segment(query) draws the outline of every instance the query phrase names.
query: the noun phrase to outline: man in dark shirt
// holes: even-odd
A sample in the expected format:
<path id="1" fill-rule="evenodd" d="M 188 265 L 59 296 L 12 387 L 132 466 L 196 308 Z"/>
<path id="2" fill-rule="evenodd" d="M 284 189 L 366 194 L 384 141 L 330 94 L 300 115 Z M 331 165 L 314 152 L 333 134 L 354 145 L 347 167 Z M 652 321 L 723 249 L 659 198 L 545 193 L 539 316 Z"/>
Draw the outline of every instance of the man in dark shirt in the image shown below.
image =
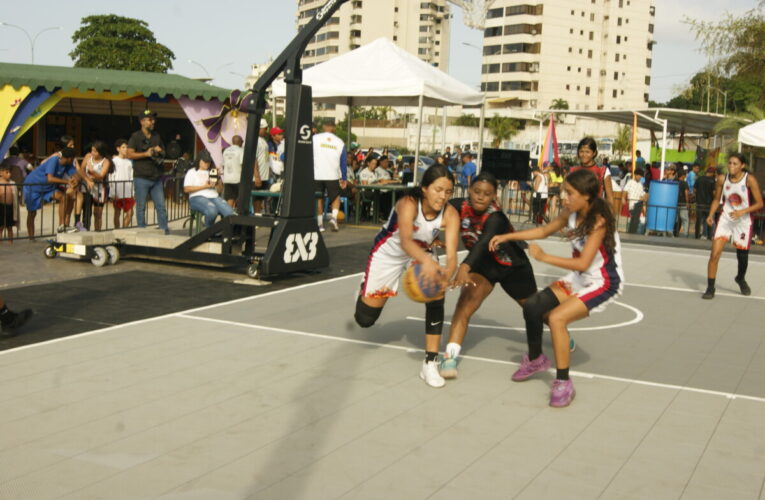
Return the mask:
<path id="1" fill-rule="evenodd" d="M 706 221 L 713 198 L 716 184 L 716 169 L 713 167 L 708 167 L 704 176 L 697 177 L 694 187 L 696 210 L 695 233 L 695 238 L 712 239 L 712 227 L 707 224 Z M 703 223 L 703 233 L 700 229 Z"/>
<path id="2" fill-rule="evenodd" d="M 168 220 L 161 177 L 163 170 L 164 145 L 159 135 L 154 129 L 157 114 L 147 109 L 140 114 L 140 120 L 141 130 L 133 133 L 128 142 L 128 158 L 133 161 L 134 180 L 137 222 L 139 227 L 146 227 L 146 204 L 148 196 L 152 198 L 157 214 L 159 229 L 169 234 Z"/>

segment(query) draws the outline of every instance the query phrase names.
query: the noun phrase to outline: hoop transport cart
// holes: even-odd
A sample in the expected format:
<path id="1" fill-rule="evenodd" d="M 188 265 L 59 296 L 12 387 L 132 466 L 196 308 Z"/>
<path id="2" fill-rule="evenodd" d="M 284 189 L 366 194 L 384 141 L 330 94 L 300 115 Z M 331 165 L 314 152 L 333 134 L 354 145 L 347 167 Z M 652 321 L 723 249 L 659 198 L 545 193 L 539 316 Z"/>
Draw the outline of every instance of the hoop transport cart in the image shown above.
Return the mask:
<path id="1" fill-rule="evenodd" d="M 307 45 L 318 31 L 347 0 L 328 0 L 301 30 L 242 99 L 239 110 L 248 114 L 247 127 L 237 211 L 241 214 L 250 213 L 253 170 L 261 119 L 266 109 L 266 90 L 283 71 L 286 84 L 285 165 L 280 206 L 275 216 L 236 215 L 227 217 L 189 238 L 178 236 L 164 236 L 155 229 L 132 229 L 87 233 L 60 234 L 45 250 L 46 258 L 57 256 L 90 260 L 96 266 L 118 261 L 121 255 L 170 261 L 222 266 L 247 265 L 247 275 L 255 277 L 302 271 L 326 267 L 329 263 L 329 255 L 318 228 L 313 178 L 312 99 L 311 87 L 303 85 L 300 61 Z M 255 227 L 269 228 L 271 233 L 264 253 L 255 253 Z"/>

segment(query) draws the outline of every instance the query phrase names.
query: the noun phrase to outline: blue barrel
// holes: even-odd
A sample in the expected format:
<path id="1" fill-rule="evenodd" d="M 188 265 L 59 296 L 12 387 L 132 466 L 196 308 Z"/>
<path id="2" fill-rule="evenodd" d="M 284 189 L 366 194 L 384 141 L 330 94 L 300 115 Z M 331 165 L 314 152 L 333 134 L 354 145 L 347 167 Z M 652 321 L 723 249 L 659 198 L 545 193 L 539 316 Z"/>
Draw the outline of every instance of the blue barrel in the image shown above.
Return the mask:
<path id="1" fill-rule="evenodd" d="M 648 231 L 673 232 L 677 215 L 677 209 L 679 194 L 679 183 L 676 181 L 657 181 L 650 182 L 647 208 L 646 225 Z"/>

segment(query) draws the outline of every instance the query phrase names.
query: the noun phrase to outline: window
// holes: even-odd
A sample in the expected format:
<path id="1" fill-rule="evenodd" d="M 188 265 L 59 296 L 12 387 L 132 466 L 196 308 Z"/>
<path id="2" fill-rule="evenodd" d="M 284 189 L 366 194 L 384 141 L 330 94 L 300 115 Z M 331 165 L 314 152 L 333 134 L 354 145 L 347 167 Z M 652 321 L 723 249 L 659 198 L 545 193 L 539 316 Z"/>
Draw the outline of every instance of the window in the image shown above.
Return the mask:
<path id="1" fill-rule="evenodd" d="M 570 34 L 573 34 L 574 31 L 573 28 L 570 28 Z"/>
<path id="2" fill-rule="evenodd" d="M 530 34 L 534 35 L 541 34 L 542 30 L 542 25 L 540 24 L 533 25 L 529 24 L 516 24 L 514 25 L 508 25 L 504 26 L 504 35 L 523 34 Z M 487 28 L 487 30 L 491 28 Z"/>
<path id="3" fill-rule="evenodd" d="M 576 72 L 581 73 L 582 69 L 581 67 L 578 67 L 578 71 Z"/>
<path id="4" fill-rule="evenodd" d="M 485 82 L 481 84 L 481 91 L 488 92 L 494 92 L 499 90 L 499 82 Z"/>
<path id="5" fill-rule="evenodd" d="M 569 47 L 568 52 L 570 53 L 574 52 L 573 51 L 572 47 Z"/>
<path id="6" fill-rule="evenodd" d="M 617 26 L 622 26 L 622 19 L 620 16 L 617 20 Z"/>
<path id="7" fill-rule="evenodd" d="M 589 39 L 590 41 L 594 40 L 594 33 L 595 32 L 591 31 L 589 33 Z"/>
<path id="8" fill-rule="evenodd" d="M 543 7 L 542 4 L 536 5 L 518 5 L 507 7 L 505 10 L 505 16 L 524 15 L 542 15 L 543 11 Z"/>
<path id="9" fill-rule="evenodd" d="M 503 29 L 500 25 L 500 27 L 490 27 L 485 29 L 484 33 L 484 37 L 490 37 L 501 36 L 502 34 Z"/>
<path id="10" fill-rule="evenodd" d="M 496 55 L 501 54 L 502 45 L 492 45 L 490 46 L 484 46 L 483 49 L 483 55 L 486 56 Z"/>
<path id="11" fill-rule="evenodd" d="M 351 24 L 361 23 L 362 21 L 362 16 L 360 15 L 352 15 L 351 18 Z"/>
<path id="12" fill-rule="evenodd" d="M 500 69 L 500 64 L 498 63 L 494 63 L 496 64 L 486 64 L 482 65 L 482 74 L 493 73 L 499 73 Z"/>
<path id="13" fill-rule="evenodd" d="M 565 87 L 566 90 L 570 90 L 570 84 L 566 84 Z"/>
<path id="14" fill-rule="evenodd" d="M 596 14 L 592 13 L 590 15 L 590 22 L 595 21 L 595 15 Z"/>
<path id="15" fill-rule="evenodd" d="M 590 95 L 590 87 L 586 87 L 585 90 L 585 95 Z"/>
<path id="16" fill-rule="evenodd" d="M 360 0 L 354 0 L 352 4 L 352 6 L 354 9 L 363 7 L 363 2 Z"/>
<path id="17" fill-rule="evenodd" d="M 540 53 L 541 48 L 541 44 L 539 43 L 530 44 L 526 43 L 516 43 L 512 44 L 505 44 L 503 47 L 503 54 L 520 53 L 531 53 L 536 54 Z"/>
<path id="18" fill-rule="evenodd" d="M 569 71 L 571 71 L 571 66 L 567 66 L 567 71 L 571 72 Z"/>
<path id="19" fill-rule="evenodd" d="M 592 71 L 589 67 L 586 72 L 587 76 L 587 77 L 591 77 L 592 73 Z"/>
<path id="20" fill-rule="evenodd" d="M 617 98 L 617 91 L 615 88 L 612 93 L 612 97 L 615 98 Z"/>
<path id="21" fill-rule="evenodd" d="M 652 24 L 649 24 L 649 30 L 648 28 L 649 33 L 654 33 L 654 24 L 650 23 Z"/>
<path id="22" fill-rule="evenodd" d="M 616 81 L 618 81 L 618 72 L 614 72 L 614 78 L 612 78 Z"/>
<path id="23" fill-rule="evenodd" d="M 592 59 L 593 55 L 593 51 L 591 50 L 592 49 L 588 50 L 588 58 Z"/>
<path id="24" fill-rule="evenodd" d="M 621 37 L 622 36 L 618 35 L 616 37 L 616 43 L 619 44 L 621 43 Z"/>
<path id="25" fill-rule="evenodd" d="M 506 63 L 502 64 L 502 73 L 515 72 L 529 72 L 531 69 L 531 65 L 526 62 L 518 62 L 514 63 Z"/>
<path id="26" fill-rule="evenodd" d="M 491 19 L 496 18 L 503 17 L 503 13 L 504 9 L 500 7 L 501 8 L 496 8 L 488 10 L 487 15 L 487 19 Z"/>
<path id="27" fill-rule="evenodd" d="M 351 30 L 350 32 L 350 36 L 353 37 L 361 37 L 361 30 Z"/>
<path id="28" fill-rule="evenodd" d="M 615 62 L 619 62 L 620 60 L 620 55 L 621 54 L 617 53 L 615 55 Z"/>
<path id="29" fill-rule="evenodd" d="M 651 79 L 651 77 L 650 76 L 646 76 L 645 79 L 645 85 L 650 85 Z"/>
<path id="30" fill-rule="evenodd" d="M 651 68 L 652 64 L 652 60 L 651 58 L 647 58 L 646 60 L 646 64 L 647 68 Z"/>
<path id="31" fill-rule="evenodd" d="M 523 81 L 507 81 L 502 83 L 502 91 L 531 91 L 533 88 L 533 82 Z"/>

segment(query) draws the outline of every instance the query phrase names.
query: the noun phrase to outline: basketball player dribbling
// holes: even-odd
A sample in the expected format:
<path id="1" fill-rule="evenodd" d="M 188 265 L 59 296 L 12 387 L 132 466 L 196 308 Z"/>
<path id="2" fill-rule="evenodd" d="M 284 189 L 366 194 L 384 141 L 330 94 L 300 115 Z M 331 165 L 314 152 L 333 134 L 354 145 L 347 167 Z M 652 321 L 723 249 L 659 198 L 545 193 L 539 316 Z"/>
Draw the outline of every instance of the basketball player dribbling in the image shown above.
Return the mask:
<path id="1" fill-rule="evenodd" d="M 424 172 L 421 184 L 408 191 L 396 204 L 384 226 L 375 238 L 362 281 L 354 315 L 357 324 L 365 329 L 374 325 L 388 299 L 396 295 L 402 274 L 413 259 L 421 265 L 421 273 L 427 287 L 438 281 L 444 289 L 456 270 L 459 223 L 459 216 L 456 211 L 448 202 L 454 190 L 454 179 L 444 165 L 433 165 Z M 438 371 L 438 354 L 444 317 L 444 302 L 443 298 L 426 303 L 425 324 L 425 345 L 426 355 L 419 375 L 430 387 L 441 387 L 446 383 Z M 432 257 L 431 246 L 438 236 L 442 225 L 445 229 L 446 267 L 442 266 Z"/>

